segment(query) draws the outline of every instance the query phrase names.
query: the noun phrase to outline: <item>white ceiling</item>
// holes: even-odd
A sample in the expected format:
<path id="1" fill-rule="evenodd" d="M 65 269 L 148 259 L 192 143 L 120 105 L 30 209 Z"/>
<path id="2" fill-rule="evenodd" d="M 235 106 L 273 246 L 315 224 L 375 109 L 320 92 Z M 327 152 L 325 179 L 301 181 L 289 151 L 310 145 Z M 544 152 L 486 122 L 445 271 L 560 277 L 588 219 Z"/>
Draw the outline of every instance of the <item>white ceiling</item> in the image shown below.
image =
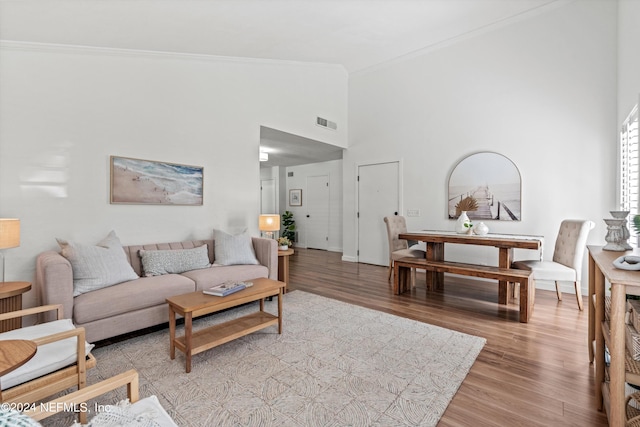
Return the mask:
<path id="1" fill-rule="evenodd" d="M 554 3 L 567 0 L 0 0 L 0 40 L 123 49 L 309 62 L 342 65 L 348 73 L 360 71 L 419 52 L 530 13 L 535 13 Z M 308 140 L 291 145 L 295 149 L 308 150 Z"/>
<path id="2" fill-rule="evenodd" d="M 480 29 L 552 3 L 557 0 L 0 0 L 0 39 L 7 40 L 129 49 L 340 64 L 349 72 L 361 70 Z"/>

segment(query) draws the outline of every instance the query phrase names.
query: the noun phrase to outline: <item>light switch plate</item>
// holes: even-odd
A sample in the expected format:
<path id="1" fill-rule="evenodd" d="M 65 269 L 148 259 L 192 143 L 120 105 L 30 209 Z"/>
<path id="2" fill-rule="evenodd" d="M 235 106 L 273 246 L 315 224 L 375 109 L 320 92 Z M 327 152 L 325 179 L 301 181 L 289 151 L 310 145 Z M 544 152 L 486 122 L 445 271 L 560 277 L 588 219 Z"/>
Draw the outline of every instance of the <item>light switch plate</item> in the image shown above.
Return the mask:
<path id="1" fill-rule="evenodd" d="M 420 215 L 420 210 L 418 209 L 408 209 L 407 212 L 407 217 L 419 217 Z"/>

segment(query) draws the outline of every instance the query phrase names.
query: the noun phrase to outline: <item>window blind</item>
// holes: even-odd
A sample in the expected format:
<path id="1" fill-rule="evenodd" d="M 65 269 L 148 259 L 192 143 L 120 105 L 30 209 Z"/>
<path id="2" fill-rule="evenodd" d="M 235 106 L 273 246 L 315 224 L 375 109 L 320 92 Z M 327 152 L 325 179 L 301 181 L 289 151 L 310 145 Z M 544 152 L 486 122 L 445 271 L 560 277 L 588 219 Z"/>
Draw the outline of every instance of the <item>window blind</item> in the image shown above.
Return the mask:
<path id="1" fill-rule="evenodd" d="M 640 174 L 639 165 L 638 111 L 638 105 L 636 105 L 631 112 L 623 124 L 620 133 L 620 201 L 622 210 L 630 210 L 629 221 L 631 222 L 632 218 L 640 212 L 639 201 Z M 633 234 L 632 223 L 629 227 Z"/>

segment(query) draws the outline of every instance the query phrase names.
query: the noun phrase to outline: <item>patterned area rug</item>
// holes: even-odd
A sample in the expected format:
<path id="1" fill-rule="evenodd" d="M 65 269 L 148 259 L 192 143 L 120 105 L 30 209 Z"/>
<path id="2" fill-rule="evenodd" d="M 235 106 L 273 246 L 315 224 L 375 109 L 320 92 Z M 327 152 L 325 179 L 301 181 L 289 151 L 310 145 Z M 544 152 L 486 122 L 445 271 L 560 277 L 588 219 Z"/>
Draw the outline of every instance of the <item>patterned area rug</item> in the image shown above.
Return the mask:
<path id="1" fill-rule="evenodd" d="M 191 374 L 184 373 L 184 354 L 176 350 L 176 360 L 169 360 L 169 333 L 167 329 L 93 350 L 98 362 L 88 374 L 89 385 L 132 368 L 140 373 L 140 397 L 154 394 L 179 426 L 289 426 L 293 427 L 334 426 L 432 426 L 436 425 L 485 343 L 484 339 L 299 291 L 285 294 L 283 335 L 278 335 L 274 326 L 194 356 Z M 194 320 L 195 330 L 258 310 L 256 302 L 230 311 Z M 99 404 L 113 403 L 125 396 L 124 390 L 100 397 Z M 44 425 L 70 425 L 68 414 L 59 414 Z M 276 300 L 266 303 L 266 311 L 277 312 Z M 179 325 L 177 333 L 182 334 L 183 328 Z"/>

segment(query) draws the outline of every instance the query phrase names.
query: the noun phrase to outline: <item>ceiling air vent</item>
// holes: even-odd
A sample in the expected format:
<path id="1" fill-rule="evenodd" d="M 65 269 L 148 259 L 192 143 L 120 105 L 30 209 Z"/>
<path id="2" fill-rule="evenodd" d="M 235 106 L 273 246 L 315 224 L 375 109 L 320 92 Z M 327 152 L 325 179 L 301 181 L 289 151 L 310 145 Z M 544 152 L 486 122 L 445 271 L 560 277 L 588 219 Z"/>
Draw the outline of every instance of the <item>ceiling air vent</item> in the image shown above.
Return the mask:
<path id="1" fill-rule="evenodd" d="M 320 117 L 317 117 L 316 122 L 317 125 L 323 127 L 333 130 L 337 130 L 337 125 L 336 123 Z"/>

